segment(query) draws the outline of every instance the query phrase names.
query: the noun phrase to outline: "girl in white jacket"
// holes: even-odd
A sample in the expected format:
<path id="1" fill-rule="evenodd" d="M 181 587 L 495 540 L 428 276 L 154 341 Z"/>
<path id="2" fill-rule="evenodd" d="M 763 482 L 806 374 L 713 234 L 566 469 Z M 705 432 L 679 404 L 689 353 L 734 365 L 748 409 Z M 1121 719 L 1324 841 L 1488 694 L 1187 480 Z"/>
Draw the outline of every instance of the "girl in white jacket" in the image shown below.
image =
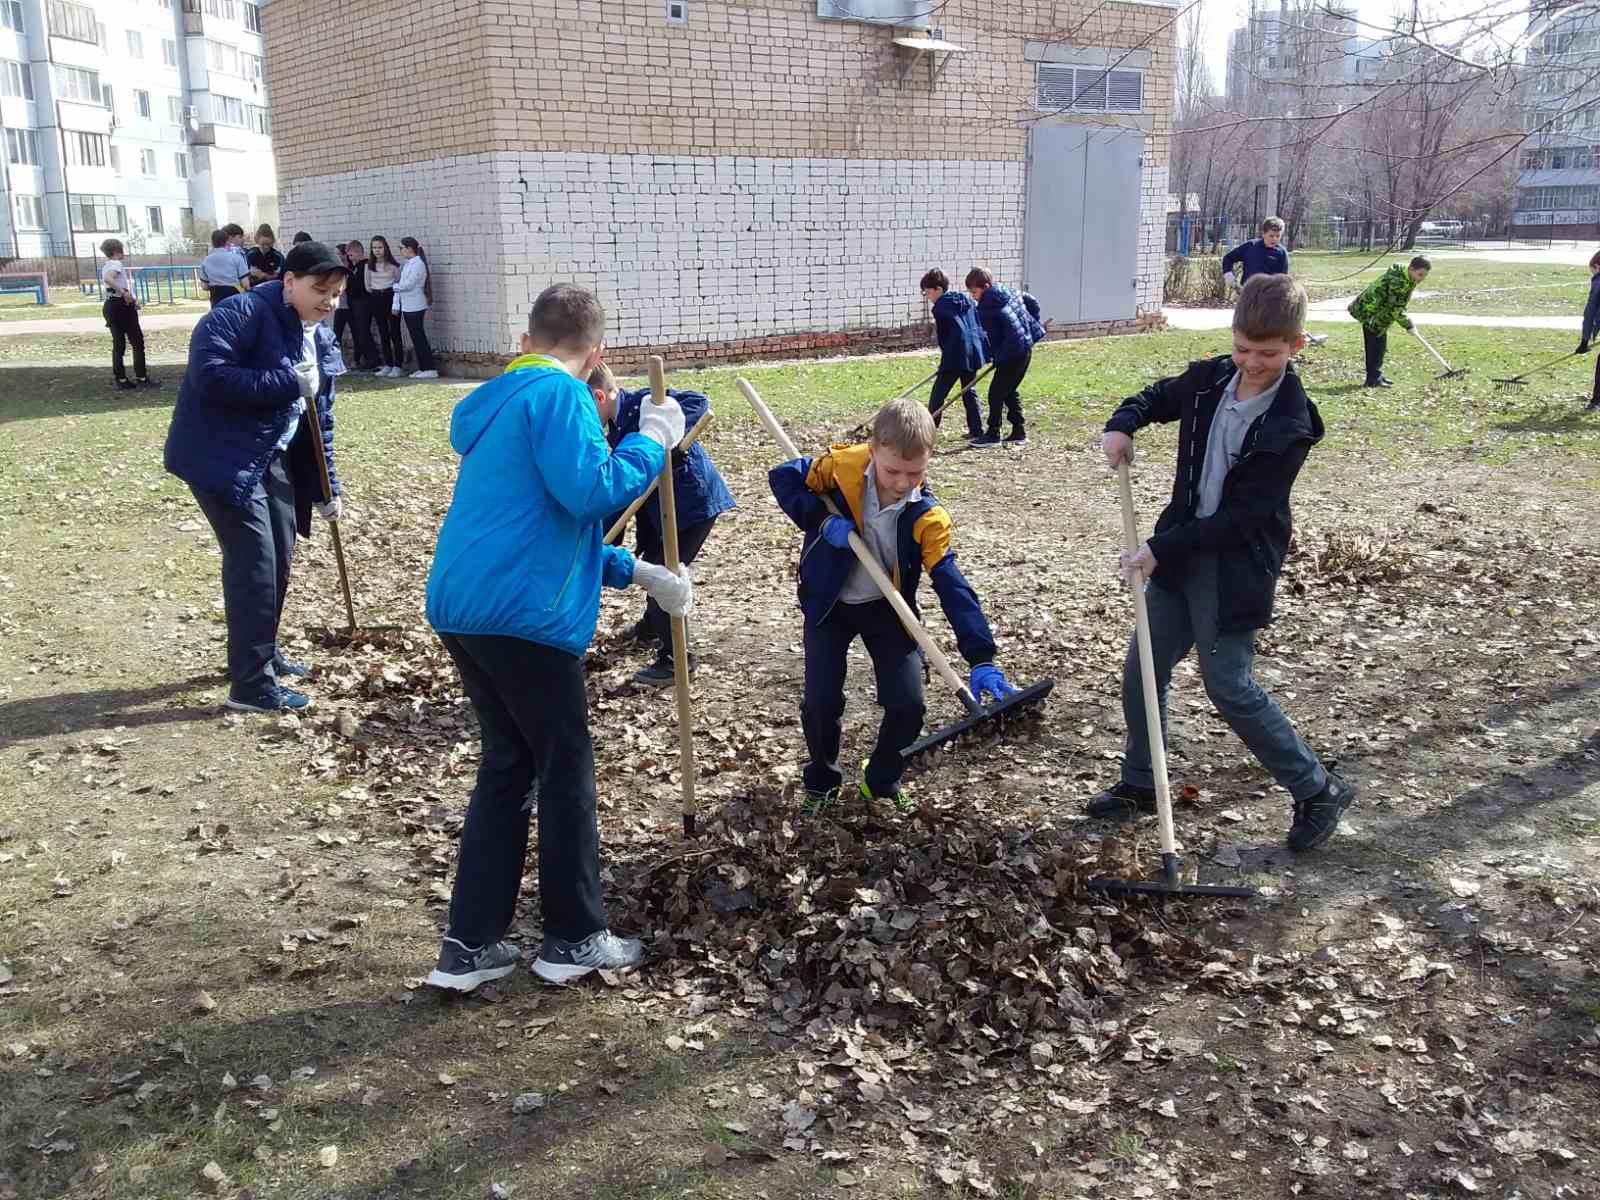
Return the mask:
<path id="1" fill-rule="evenodd" d="M 418 369 L 410 376 L 414 379 L 438 379 L 437 365 L 424 326 L 424 320 L 431 301 L 431 287 L 425 254 L 416 238 L 406 237 L 400 241 L 401 273 L 395 285 L 392 311 L 402 317 L 410 336 Z"/>

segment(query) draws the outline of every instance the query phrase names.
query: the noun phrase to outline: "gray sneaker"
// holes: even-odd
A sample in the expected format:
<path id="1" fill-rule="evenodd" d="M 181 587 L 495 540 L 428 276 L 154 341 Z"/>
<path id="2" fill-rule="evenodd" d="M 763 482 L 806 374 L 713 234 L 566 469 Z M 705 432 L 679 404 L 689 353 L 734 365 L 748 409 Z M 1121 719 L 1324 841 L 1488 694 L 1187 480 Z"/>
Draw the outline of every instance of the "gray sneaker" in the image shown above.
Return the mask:
<path id="1" fill-rule="evenodd" d="M 617 971 L 630 970 L 639 966 L 644 958 L 643 944 L 639 939 L 618 937 L 608 929 L 603 929 L 578 942 L 569 942 L 546 936 L 538 959 L 532 965 L 532 973 L 546 982 L 558 984 L 568 983 L 599 969 Z"/>
<path id="2" fill-rule="evenodd" d="M 442 941 L 438 962 L 426 981 L 429 986 L 465 993 L 473 991 L 483 983 L 502 978 L 513 972 L 521 957 L 520 949 L 515 945 L 502 941 L 474 949 L 454 938 L 446 937 Z"/>

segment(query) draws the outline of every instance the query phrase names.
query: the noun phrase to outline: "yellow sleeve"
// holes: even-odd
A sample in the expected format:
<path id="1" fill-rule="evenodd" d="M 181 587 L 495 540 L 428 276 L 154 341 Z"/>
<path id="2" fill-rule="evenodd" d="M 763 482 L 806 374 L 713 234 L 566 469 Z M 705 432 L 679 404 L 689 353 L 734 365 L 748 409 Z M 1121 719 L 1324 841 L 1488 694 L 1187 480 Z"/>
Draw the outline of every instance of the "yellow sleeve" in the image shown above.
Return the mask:
<path id="1" fill-rule="evenodd" d="M 930 571 L 950 552 L 952 523 L 948 513 L 942 506 L 936 505 L 919 518 L 914 527 L 913 533 L 921 548 L 924 569 Z"/>

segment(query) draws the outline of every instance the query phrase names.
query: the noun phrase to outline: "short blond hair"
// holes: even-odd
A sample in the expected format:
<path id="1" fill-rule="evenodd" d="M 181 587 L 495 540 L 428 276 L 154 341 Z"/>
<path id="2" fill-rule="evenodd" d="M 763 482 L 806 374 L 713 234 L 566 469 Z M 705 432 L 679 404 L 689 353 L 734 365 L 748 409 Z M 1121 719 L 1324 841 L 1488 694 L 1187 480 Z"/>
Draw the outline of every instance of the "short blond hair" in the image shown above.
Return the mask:
<path id="1" fill-rule="evenodd" d="M 1233 319 L 1233 331 L 1251 340 L 1273 340 L 1296 341 L 1304 331 L 1308 302 L 1304 287 L 1291 276 L 1280 274 L 1267 275 L 1257 274 L 1246 282 L 1235 304 Z"/>
<path id="2" fill-rule="evenodd" d="M 596 364 L 588 377 L 588 386 L 592 389 L 597 389 L 602 391 L 609 397 L 616 391 L 618 386 L 615 377 L 607 365 L 603 361 Z"/>
<path id="3" fill-rule="evenodd" d="M 871 443 L 908 457 L 923 453 L 931 453 L 936 446 L 937 432 L 931 414 L 919 403 L 909 399 L 897 399 L 884 406 L 874 417 L 871 428 Z"/>

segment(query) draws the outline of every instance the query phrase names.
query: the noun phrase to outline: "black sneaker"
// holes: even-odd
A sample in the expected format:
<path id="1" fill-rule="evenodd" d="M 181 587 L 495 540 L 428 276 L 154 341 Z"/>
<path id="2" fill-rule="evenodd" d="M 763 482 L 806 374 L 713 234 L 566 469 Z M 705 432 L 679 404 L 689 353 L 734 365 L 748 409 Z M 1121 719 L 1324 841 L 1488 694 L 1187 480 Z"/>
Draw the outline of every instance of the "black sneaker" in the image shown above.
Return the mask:
<path id="1" fill-rule="evenodd" d="M 1593 411 L 1600 410 L 1600 398 L 1596 398 L 1591 400 L 1586 406 L 1584 411 Z"/>
<path id="2" fill-rule="evenodd" d="M 603 929 L 578 942 L 568 942 L 547 936 L 538 958 L 532 965 L 532 972 L 543 981 L 564 985 L 596 970 L 626 971 L 638 967 L 644 959 L 643 945 L 639 939 L 618 937 L 608 929 Z"/>
<path id="3" fill-rule="evenodd" d="M 1342 814 L 1356 799 L 1356 789 L 1337 775 L 1329 773 L 1325 788 L 1315 795 L 1294 803 L 1294 821 L 1287 837 L 1287 845 L 1293 851 L 1309 851 L 1326 843 L 1336 831 Z"/>
<path id="4" fill-rule="evenodd" d="M 1027 444 L 1028 440 L 1026 432 L 1018 430 L 1013 430 L 1004 440 L 1003 444 L 1010 446 L 1022 446 Z"/>
<path id="5" fill-rule="evenodd" d="M 632 683 L 641 686 L 662 689 L 674 686 L 676 676 L 673 659 L 669 658 L 658 658 L 648 666 L 641 669 L 632 676 Z M 692 678 L 696 665 L 695 657 L 691 654 L 688 659 L 689 674 Z"/>
<path id="6" fill-rule="evenodd" d="M 1092 798 L 1086 806 L 1086 814 L 1093 818 L 1120 821 L 1132 821 L 1142 814 L 1154 814 L 1156 810 L 1156 794 L 1154 788 L 1145 788 L 1120 781 L 1110 788 L 1102 791 Z"/>
<path id="7" fill-rule="evenodd" d="M 311 668 L 303 664 L 288 659 L 280 654 L 274 656 L 273 663 L 274 674 L 280 678 L 287 677 L 295 677 L 302 678 L 311 675 Z"/>
<path id="8" fill-rule="evenodd" d="M 241 699 L 230 693 L 225 703 L 226 707 L 236 711 L 256 713 L 297 712 L 308 707 L 310 700 L 304 693 L 282 686 L 274 686 L 268 690 L 250 698 Z"/>
<path id="9" fill-rule="evenodd" d="M 801 815 L 810 818 L 817 817 L 839 802 L 841 789 L 837 786 L 826 791 L 811 789 L 806 789 L 801 805 Z"/>
<path id="10" fill-rule="evenodd" d="M 116 379 L 114 382 L 116 388 L 120 390 L 136 390 L 139 385 L 131 379 Z"/>
<path id="11" fill-rule="evenodd" d="M 993 448 L 998 447 L 1002 444 L 999 435 L 987 433 L 978 437 L 971 439 L 969 445 L 975 448 Z"/>
<path id="12" fill-rule="evenodd" d="M 454 938 L 446 937 L 442 939 L 438 963 L 426 979 L 428 986 L 464 993 L 471 992 L 484 983 L 502 978 L 513 972 L 521 957 L 520 949 L 515 945 L 502 941 L 474 949 Z"/>
<path id="13" fill-rule="evenodd" d="M 137 385 L 146 388 L 159 389 L 162 385 L 158 380 L 147 377 L 137 379 Z"/>
<path id="14" fill-rule="evenodd" d="M 1393 381 L 1386 376 L 1380 375 L 1377 380 L 1375 386 L 1386 388 L 1395 386 Z"/>

